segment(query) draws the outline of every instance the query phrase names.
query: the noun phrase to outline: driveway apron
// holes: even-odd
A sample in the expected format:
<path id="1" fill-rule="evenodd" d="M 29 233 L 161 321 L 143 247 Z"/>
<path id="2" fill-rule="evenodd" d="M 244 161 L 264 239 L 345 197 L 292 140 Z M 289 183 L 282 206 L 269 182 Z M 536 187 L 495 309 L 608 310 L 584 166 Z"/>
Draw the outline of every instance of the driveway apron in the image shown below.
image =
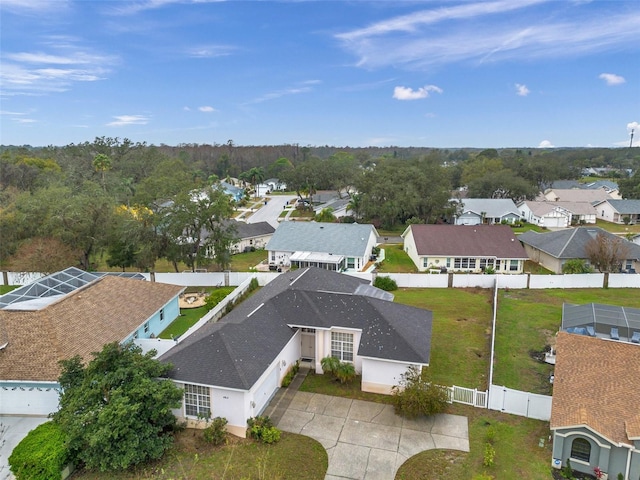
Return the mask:
<path id="1" fill-rule="evenodd" d="M 444 414 L 413 420 L 404 419 L 394 413 L 393 406 L 389 405 L 304 392 L 291 391 L 287 409 L 275 419 L 280 430 L 310 436 L 320 442 L 327 451 L 329 462 L 326 480 L 343 479 L 374 480 L 386 480 L 393 479 L 399 467 L 410 457 L 422 451 L 432 449 L 454 449 L 469 452 L 469 447 L 467 418 L 463 416 Z"/>

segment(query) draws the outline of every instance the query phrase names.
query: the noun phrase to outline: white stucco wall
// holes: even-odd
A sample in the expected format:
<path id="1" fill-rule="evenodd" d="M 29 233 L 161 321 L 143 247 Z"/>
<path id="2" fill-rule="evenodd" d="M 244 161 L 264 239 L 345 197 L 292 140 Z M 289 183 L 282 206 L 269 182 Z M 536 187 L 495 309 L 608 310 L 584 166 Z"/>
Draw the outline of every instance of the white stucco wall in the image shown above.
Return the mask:
<path id="1" fill-rule="evenodd" d="M 363 357 L 362 360 L 362 391 L 383 394 L 390 394 L 393 386 L 398 385 L 401 379 L 401 375 L 405 374 L 411 363 L 385 361 L 385 360 Z"/>
<path id="2" fill-rule="evenodd" d="M 322 374 L 323 372 L 320 362 L 323 358 L 331 355 L 331 332 L 343 332 L 353 334 L 353 348 L 354 366 L 357 374 L 362 373 L 362 357 L 357 355 L 361 334 L 360 330 L 340 328 L 333 328 L 330 330 L 316 330 L 316 373 Z"/>

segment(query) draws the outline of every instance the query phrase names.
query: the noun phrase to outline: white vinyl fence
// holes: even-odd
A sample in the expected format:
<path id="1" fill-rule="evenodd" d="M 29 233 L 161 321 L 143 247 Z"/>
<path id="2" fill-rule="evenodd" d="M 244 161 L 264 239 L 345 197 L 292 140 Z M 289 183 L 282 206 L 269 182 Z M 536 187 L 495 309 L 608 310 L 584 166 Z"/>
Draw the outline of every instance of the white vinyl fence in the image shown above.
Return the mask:
<path id="1" fill-rule="evenodd" d="M 447 389 L 450 403 L 460 403 L 481 408 L 487 408 L 487 404 L 488 392 L 474 389 L 456 386 L 455 385 L 451 387 L 444 387 Z"/>
<path id="2" fill-rule="evenodd" d="M 546 421 L 550 421 L 551 411 L 552 397 L 544 395 L 536 394 L 512 389 L 502 386 L 491 385 L 489 392 L 489 401 L 488 408 L 492 410 L 496 410 L 515 415 Z"/>

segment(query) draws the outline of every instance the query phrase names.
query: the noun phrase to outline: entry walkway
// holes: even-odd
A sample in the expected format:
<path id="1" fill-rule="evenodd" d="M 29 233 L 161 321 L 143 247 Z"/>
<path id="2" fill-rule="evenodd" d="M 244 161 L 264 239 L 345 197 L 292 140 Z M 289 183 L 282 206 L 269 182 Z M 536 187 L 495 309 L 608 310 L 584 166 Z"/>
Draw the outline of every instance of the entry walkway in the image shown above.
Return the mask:
<path id="1" fill-rule="evenodd" d="M 422 451 L 432 449 L 453 449 L 469 452 L 468 427 L 467 418 L 463 416 L 444 414 L 412 420 L 405 419 L 395 414 L 393 406 L 389 405 L 312 393 L 295 391 L 306 375 L 301 370 L 288 389 L 280 389 L 265 413 L 271 416 L 278 428 L 284 431 L 305 435 L 318 440 L 328 452 L 329 463 L 326 480 L 350 479 L 367 480 L 386 480 L 393 479 L 399 467 L 410 457 Z"/>

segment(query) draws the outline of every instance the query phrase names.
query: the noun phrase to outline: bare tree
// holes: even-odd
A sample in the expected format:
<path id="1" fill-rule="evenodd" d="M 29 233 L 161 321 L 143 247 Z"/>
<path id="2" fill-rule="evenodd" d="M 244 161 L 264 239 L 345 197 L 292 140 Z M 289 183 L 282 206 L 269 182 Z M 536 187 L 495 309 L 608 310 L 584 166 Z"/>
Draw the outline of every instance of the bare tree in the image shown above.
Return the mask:
<path id="1" fill-rule="evenodd" d="M 617 272 L 621 269 L 623 261 L 626 259 L 629 252 L 629 249 L 626 241 L 613 235 L 598 233 L 597 236 L 588 241 L 585 246 L 586 255 L 592 266 L 602 272 Z"/>

